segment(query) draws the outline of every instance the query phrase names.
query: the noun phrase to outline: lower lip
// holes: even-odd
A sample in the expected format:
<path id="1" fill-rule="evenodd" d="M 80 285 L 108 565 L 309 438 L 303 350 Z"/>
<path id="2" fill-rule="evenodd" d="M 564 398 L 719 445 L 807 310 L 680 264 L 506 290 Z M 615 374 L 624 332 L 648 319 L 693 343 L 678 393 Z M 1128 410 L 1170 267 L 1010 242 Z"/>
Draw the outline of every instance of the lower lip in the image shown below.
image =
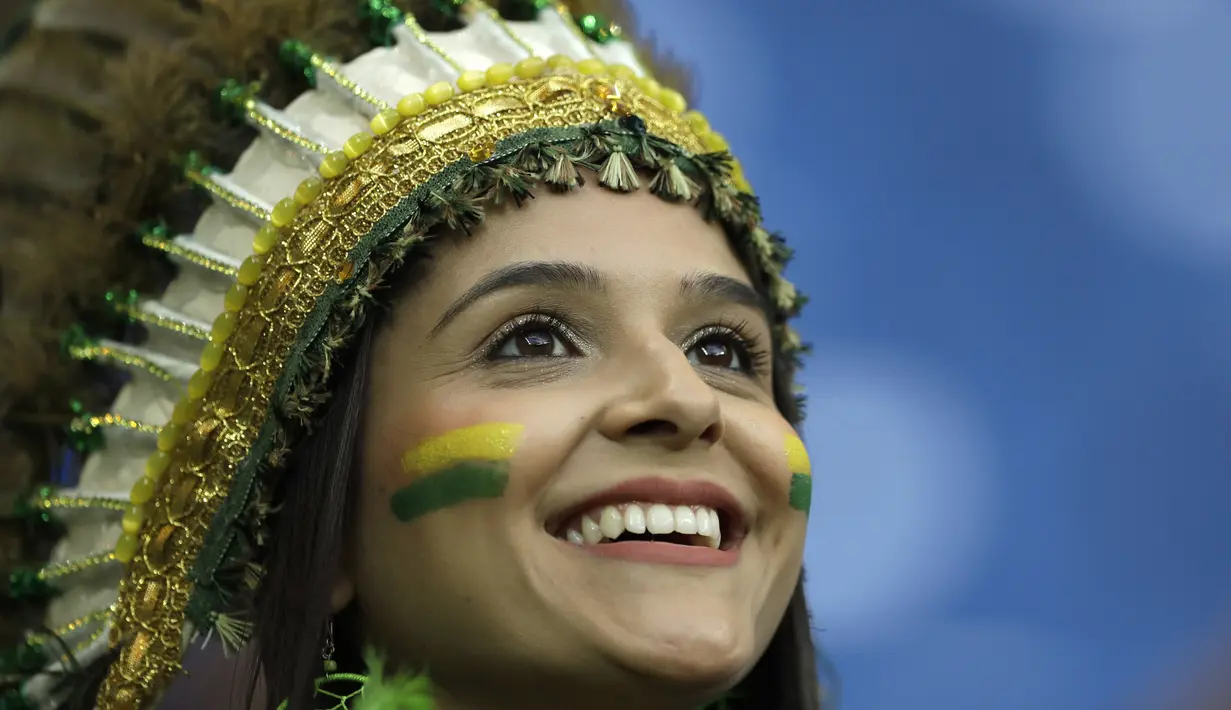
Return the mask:
<path id="1" fill-rule="evenodd" d="M 653 564 L 684 566 L 722 567 L 734 566 L 739 558 L 739 547 L 725 550 L 660 542 L 631 541 L 627 542 L 580 546 L 570 543 L 562 543 L 588 554 L 600 557 Z"/>

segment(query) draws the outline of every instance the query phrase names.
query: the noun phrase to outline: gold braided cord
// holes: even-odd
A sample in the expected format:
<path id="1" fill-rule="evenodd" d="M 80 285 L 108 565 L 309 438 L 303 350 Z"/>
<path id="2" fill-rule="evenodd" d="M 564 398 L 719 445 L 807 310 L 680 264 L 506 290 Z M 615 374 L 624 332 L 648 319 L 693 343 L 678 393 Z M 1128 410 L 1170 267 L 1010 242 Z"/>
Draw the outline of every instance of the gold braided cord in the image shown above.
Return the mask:
<path id="1" fill-rule="evenodd" d="M 401 123 L 380 137 L 340 175 L 327 181 L 320 195 L 301 210 L 266 256 L 261 276 L 246 292 L 220 360 L 193 406 L 194 424 L 179 438 L 152 500 L 145 507 L 147 518 L 121 584 L 112 633 L 113 642 L 124 642 L 124 650 L 110 669 L 100 695 L 99 710 L 141 710 L 149 707 L 181 667 L 181 639 L 193 588 L 192 573 L 214 520 L 254 448 L 273 408 L 275 389 L 320 297 L 366 265 L 350 263 L 351 253 L 382 219 L 431 178 L 468 155 L 487 153 L 502 140 L 536 129 L 582 127 L 612 118 L 611 89 L 617 83 L 626 109 L 642 119 L 648 132 L 698 154 L 705 150 L 684 117 L 673 112 L 629 82 L 582 75 L 555 75 L 529 81 L 518 81 L 468 92 Z"/>
<path id="2" fill-rule="evenodd" d="M 82 432 L 89 432 L 102 427 L 114 428 L 131 432 L 156 435 L 161 431 L 162 427 L 127 418 L 114 413 L 106 413 L 102 415 L 94 415 L 75 418 L 70 424 L 70 430 Z"/>
<path id="3" fill-rule="evenodd" d="M 142 370 L 164 381 L 170 381 L 174 379 L 173 375 L 165 369 L 142 356 L 127 352 L 105 345 L 94 344 L 85 346 L 74 346 L 69 349 L 70 356 L 77 360 L 84 361 L 96 361 L 123 365 L 132 368 Z"/>
<path id="4" fill-rule="evenodd" d="M 114 552 L 108 551 L 58 563 L 50 564 L 42 568 L 38 573 L 39 580 L 49 581 L 78 573 L 88 569 L 115 562 L 116 558 Z"/>
<path id="5" fill-rule="evenodd" d="M 91 509 L 121 512 L 127 510 L 131 505 L 130 501 L 96 496 L 54 495 L 40 500 L 38 504 L 41 508 L 48 510 L 74 510 Z"/>
<path id="6" fill-rule="evenodd" d="M 250 199 L 246 198 L 223 186 L 216 178 L 216 173 L 211 170 L 185 170 L 185 176 L 191 183 L 205 190 L 215 197 L 233 208 L 249 214 L 261 221 L 268 221 L 270 211 Z"/>
<path id="7" fill-rule="evenodd" d="M 569 29 L 580 41 L 589 53 L 594 57 L 598 57 L 589 39 L 581 29 L 575 20 L 566 4 L 560 0 L 555 0 L 552 4 L 555 10 Z"/>
<path id="8" fill-rule="evenodd" d="M 460 74 L 465 70 L 458 62 L 449 55 L 437 44 L 429 38 L 426 32 L 411 13 L 405 13 L 403 23 L 419 43 L 426 47 L 441 58 L 451 67 Z"/>
<path id="9" fill-rule="evenodd" d="M 145 246 L 160 250 L 167 254 L 184 260 L 197 266 L 234 278 L 238 273 L 238 267 L 219 261 L 197 251 L 183 246 L 170 239 L 166 239 L 155 235 L 143 235 L 142 242 Z"/>
<path id="10" fill-rule="evenodd" d="M 115 305 L 116 310 L 132 320 L 190 337 L 194 339 L 205 341 L 209 339 L 209 332 L 197 325 L 162 314 L 145 310 L 133 304 L 124 303 Z"/>
<path id="11" fill-rule="evenodd" d="M 327 76 L 336 84 L 347 91 L 355 97 L 368 104 L 380 111 L 392 109 L 390 105 L 367 91 L 347 76 L 335 65 L 319 54 L 313 53 L 310 60 L 312 67 L 318 72 Z"/>
<path id="12" fill-rule="evenodd" d="M 266 105 L 250 97 L 244 104 L 244 110 L 249 121 L 254 125 L 267 131 L 278 138 L 306 151 L 323 155 L 329 153 L 331 148 L 311 140 L 297 132 L 281 121 L 277 120 L 268 114 Z"/>
<path id="13" fill-rule="evenodd" d="M 502 29 L 504 33 L 530 56 L 534 56 L 536 53 L 532 47 L 512 29 L 496 9 L 483 0 L 468 0 L 468 4 L 472 5 L 480 12 L 485 14 Z"/>

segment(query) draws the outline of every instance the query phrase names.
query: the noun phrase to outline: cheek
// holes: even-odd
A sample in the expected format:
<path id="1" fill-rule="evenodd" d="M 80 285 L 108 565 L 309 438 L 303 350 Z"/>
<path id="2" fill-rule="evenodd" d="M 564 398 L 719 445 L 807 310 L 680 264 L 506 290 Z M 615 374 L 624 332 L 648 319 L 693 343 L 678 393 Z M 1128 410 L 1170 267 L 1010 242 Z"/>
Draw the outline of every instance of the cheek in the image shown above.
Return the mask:
<path id="1" fill-rule="evenodd" d="M 373 412 L 365 439 L 364 486 L 367 512 L 409 524 L 434 512 L 483 500 L 530 495 L 544 483 L 536 472 L 556 471 L 558 451 L 568 451 L 567 441 L 581 420 L 563 403 L 546 402 L 541 393 L 529 403 L 517 393 L 484 393 L 482 397 L 452 395 L 446 403 L 423 400 L 413 405 L 395 406 Z"/>
<path id="2" fill-rule="evenodd" d="M 811 467 L 807 451 L 797 433 L 777 411 L 750 405 L 734 409 L 728 419 L 728 437 L 732 450 L 757 477 L 758 482 L 769 490 L 773 502 L 784 502 L 793 510 L 807 515 L 810 509 L 812 485 Z"/>

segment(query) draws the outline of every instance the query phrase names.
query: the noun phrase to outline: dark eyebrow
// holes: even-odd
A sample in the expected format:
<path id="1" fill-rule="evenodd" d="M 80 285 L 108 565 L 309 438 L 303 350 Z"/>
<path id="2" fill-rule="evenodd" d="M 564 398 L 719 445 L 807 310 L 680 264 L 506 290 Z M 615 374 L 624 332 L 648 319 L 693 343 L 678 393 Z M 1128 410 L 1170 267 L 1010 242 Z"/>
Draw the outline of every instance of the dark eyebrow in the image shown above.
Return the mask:
<path id="1" fill-rule="evenodd" d="M 770 312 L 767 301 L 751 286 L 737 279 L 709 272 L 695 272 L 682 279 L 680 287 L 680 295 L 690 301 L 724 301 L 747 307 L 766 314 Z"/>
<path id="2" fill-rule="evenodd" d="M 515 263 L 490 272 L 471 287 L 447 309 L 429 335 L 434 336 L 464 311 L 479 301 L 497 292 L 512 288 L 526 286 L 557 287 L 575 291 L 598 293 L 605 289 L 605 282 L 601 273 L 589 266 L 570 262 L 546 262 L 539 261 Z"/>

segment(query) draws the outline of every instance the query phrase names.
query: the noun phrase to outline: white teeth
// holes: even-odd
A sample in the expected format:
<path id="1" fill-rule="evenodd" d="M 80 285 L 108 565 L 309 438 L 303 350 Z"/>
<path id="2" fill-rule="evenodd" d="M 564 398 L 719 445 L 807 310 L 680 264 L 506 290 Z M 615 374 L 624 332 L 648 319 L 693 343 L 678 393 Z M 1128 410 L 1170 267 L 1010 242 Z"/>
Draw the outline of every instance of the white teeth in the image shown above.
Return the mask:
<path id="1" fill-rule="evenodd" d="M 654 534 L 667 534 L 675 532 L 675 524 L 674 515 L 672 509 L 662 504 L 652 504 L 648 511 L 646 527 L 649 533 Z"/>
<path id="2" fill-rule="evenodd" d="M 698 533 L 696 516 L 691 508 L 686 506 L 677 506 L 674 512 L 674 531 L 683 534 L 694 534 Z"/>
<path id="3" fill-rule="evenodd" d="M 602 511 L 599 525 L 603 536 L 610 539 L 615 539 L 625 531 L 624 519 L 619 510 L 614 506 L 606 506 Z"/>
<path id="4" fill-rule="evenodd" d="M 589 516 L 582 517 L 582 534 L 586 543 L 591 544 L 598 544 L 603 538 L 603 534 L 598 524 L 593 521 Z"/>
<path id="5" fill-rule="evenodd" d="M 608 505 L 585 514 L 566 533 L 566 539 L 573 544 L 596 545 L 607 541 L 616 540 L 626 533 L 638 534 L 665 535 L 675 533 L 687 536 L 701 536 L 702 540 L 692 539 L 691 544 L 704 545 L 716 549 L 720 547 L 722 539 L 719 516 L 716 510 L 703 506 L 629 503 L 620 505 Z"/>
<path id="6" fill-rule="evenodd" d="M 707 510 L 703 508 L 697 511 L 695 518 L 696 534 L 709 537 L 713 531 L 711 525 L 711 520 Z"/>
<path id="7" fill-rule="evenodd" d="M 631 504 L 626 508 L 623 518 L 626 531 L 636 534 L 641 534 L 646 532 L 646 521 L 644 512 L 640 506 L 636 504 Z"/>

